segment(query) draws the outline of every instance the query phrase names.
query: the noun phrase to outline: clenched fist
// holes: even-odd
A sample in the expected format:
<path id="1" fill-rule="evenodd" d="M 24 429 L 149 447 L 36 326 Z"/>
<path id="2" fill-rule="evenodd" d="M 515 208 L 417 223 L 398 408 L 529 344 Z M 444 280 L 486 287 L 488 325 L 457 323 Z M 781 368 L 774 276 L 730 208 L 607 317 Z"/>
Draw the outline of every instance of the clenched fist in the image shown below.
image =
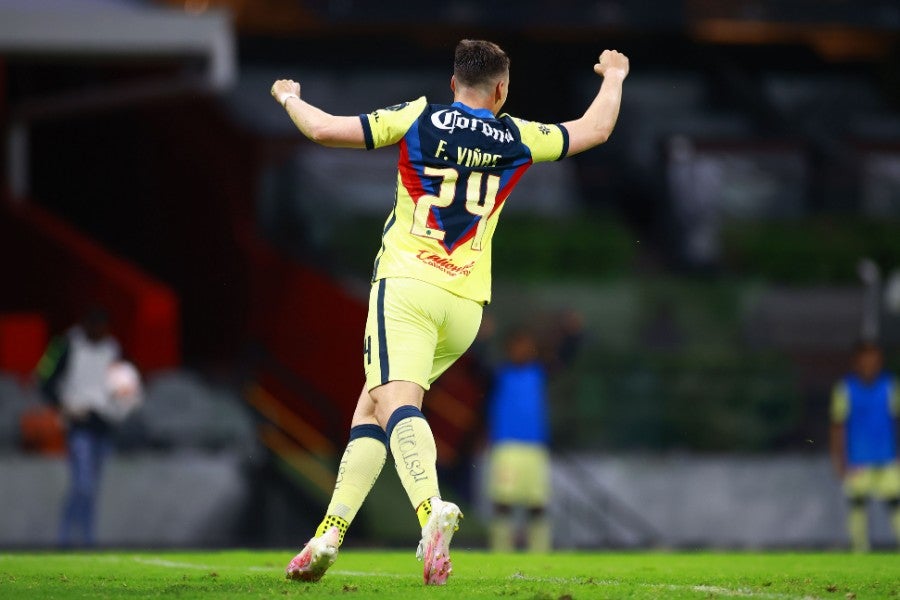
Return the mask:
<path id="1" fill-rule="evenodd" d="M 273 97 L 283 106 L 284 106 L 287 99 L 292 96 L 300 99 L 301 88 L 300 84 L 292 80 L 284 80 L 277 80 L 272 86 L 270 92 Z"/>
<path id="2" fill-rule="evenodd" d="M 607 49 L 600 55 L 598 63 L 594 65 L 594 72 L 605 77 L 616 75 L 620 76 L 624 79 L 628 75 L 629 69 L 629 59 L 623 54 L 615 50 L 611 50 Z"/>

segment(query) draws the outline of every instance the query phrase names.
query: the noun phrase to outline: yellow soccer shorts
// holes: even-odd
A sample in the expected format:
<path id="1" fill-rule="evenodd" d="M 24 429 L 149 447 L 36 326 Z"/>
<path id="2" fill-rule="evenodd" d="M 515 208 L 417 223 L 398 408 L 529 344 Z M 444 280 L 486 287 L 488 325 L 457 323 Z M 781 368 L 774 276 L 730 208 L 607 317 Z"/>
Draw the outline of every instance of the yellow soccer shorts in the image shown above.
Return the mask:
<path id="1" fill-rule="evenodd" d="M 367 389 L 371 390 L 390 381 L 410 381 L 418 384 L 425 390 L 465 352 L 474 340 L 480 325 L 483 308 L 478 302 L 458 296 L 435 285 L 411 278 L 385 278 L 373 283 L 370 295 L 363 356 Z"/>
<path id="2" fill-rule="evenodd" d="M 882 500 L 886 500 L 900 498 L 900 463 L 895 462 L 882 466 L 876 466 L 850 469 L 846 477 L 844 483 L 845 494 L 852 499 L 871 497 Z"/>
<path id="3" fill-rule="evenodd" d="M 489 497 L 493 503 L 498 504 L 536 508 L 546 506 L 549 500 L 550 484 L 550 461 L 548 449 L 541 444 L 510 442 L 500 442 L 493 447 L 490 454 L 488 489 Z"/>

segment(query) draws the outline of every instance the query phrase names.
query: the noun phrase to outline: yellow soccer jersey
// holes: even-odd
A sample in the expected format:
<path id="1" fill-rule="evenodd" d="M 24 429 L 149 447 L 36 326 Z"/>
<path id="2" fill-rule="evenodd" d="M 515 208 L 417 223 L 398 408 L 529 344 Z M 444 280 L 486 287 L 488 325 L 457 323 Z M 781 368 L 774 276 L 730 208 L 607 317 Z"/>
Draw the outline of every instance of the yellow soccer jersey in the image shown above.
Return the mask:
<path id="1" fill-rule="evenodd" d="M 462 297 L 486 304 L 491 298 L 491 241 L 501 211 L 512 190 L 526 170 L 534 163 L 562 159 L 567 153 L 568 133 L 564 127 L 521 120 L 505 114 L 497 118 L 487 109 L 474 109 L 458 102 L 449 105 L 430 104 L 422 97 L 414 101 L 360 115 L 368 150 L 394 144 L 399 144 L 398 176 L 394 208 L 385 223 L 381 248 L 375 261 L 373 281 L 390 277 L 409 277 L 432 283 Z"/>

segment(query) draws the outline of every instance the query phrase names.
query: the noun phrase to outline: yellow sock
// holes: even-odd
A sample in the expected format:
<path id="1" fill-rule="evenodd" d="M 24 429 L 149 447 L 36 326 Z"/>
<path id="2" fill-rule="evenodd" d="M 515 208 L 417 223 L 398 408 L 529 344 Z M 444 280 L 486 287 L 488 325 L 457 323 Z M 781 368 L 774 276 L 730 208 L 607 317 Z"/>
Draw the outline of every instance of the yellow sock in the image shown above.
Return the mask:
<path id="1" fill-rule="evenodd" d="M 515 547 L 514 539 L 515 531 L 513 519 L 506 516 L 494 518 L 491 522 L 489 527 L 490 545 L 490 549 L 495 552 L 512 552 Z"/>
<path id="2" fill-rule="evenodd" d="M 549 519 L 545 516 L 532 518 L 528 523 L 527 528 L 527 543 L 529 552 L 538 553 L 545 553 L 550 552 L 552 545 L 552 533 Z"/>
<path id="3" fill-rule="evenodd" d="M 430 498 L 423 501 L 416 509 L 416 514 L 419 521 L 420 527 L 424 527 L 432 511 L 431 500 Z"/>
<path id="4" fill-rule="evenodd" d="M 432 432 L 426 420 L 420 416 L 408 416 L 399 420 L 391 427 L 389 423 L 390 439 L 390 446 L 394 459 L 396 468 L 413 508 L 418 510 L 424 501 L 440 496 L 436 468 L 437 450 Z M 400 414 L 421 413 L 411 407 L 403 407 Z"/>
<path id="5" fill-rule="evenodd" d="M 866 552 L 869 550 L 868 529 L 868 522 L 866 508 L 865 506 L 855 506 L 851 508 L 848 518 L 848 528 L 851 540 L 851 547 L 856 552 Z"/>
<path id="6" fill-rule="evenodd" d="M 339 536 L 339 545 L 342 544 L 345 535 L 349 527 L 349 522 L 343 518 L 333 515 L 327 514 L 316 530 L 315 537 L 318 537 L 324 534 L 333 527 L 338 527 L 340 533 Z"/>
<path id="7" fill-rule="evenodd" d="M 333 526 L 337 526 L 340 531 L 340 544 L 346 532 L 378 477 L 386 461 L 387 449 L 383 441 L 367 435 L 355 437 L 352 430 L 351 439 L 342 456 L 332 497 L 327 509 L 325 517 L 316 532 L 316 536 L 320 536 Z M 360 428 L 377 428 L 370 431 L 375 435 L 379 433 L 383 436 L 383 431 L 375 425 L 370 426 L 360 426 Z"/>

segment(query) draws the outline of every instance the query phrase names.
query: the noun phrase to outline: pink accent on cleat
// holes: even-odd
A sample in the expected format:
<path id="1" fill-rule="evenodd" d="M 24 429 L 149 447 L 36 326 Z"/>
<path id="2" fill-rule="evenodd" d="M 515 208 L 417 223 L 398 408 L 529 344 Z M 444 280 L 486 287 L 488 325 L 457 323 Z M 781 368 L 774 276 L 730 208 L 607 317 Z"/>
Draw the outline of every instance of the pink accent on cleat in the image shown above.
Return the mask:
<path id="1" fill-rule="evenodd" d="M 452 565 L 450 557 L 449 548 L 453 535 L 458 528 L 458 522 L 463 516 L 458 507 L 454 503 L 444 502 L 436 498 L 432 502 L 432 512 L 422 531 L 422 538 L 420 542 L 417 557 L 424 562 L 423 577 L 425 585 L 444 585 L 452 572 Z"/>
<path id="2" fill-rule="evenodd" d="M 423 580 L 426 585 L 444 585 L 452 571 L 452 566 L 447 547 L 444 543 L 444 537 L 439 531 L 431 542 L 426 548 L 424 562 Z"/>
<path id="3" fill-rule="evenodd" d="M 333 527 L 321 536 L 310 539 L 301 552 L 292 559 L 286 569 L 286 577 L 289 579 L 310 582 L 315 582 L 320 580 L 327 570 L 335 561 L 337 557 L 340 533 L 337 527 Z"/>

